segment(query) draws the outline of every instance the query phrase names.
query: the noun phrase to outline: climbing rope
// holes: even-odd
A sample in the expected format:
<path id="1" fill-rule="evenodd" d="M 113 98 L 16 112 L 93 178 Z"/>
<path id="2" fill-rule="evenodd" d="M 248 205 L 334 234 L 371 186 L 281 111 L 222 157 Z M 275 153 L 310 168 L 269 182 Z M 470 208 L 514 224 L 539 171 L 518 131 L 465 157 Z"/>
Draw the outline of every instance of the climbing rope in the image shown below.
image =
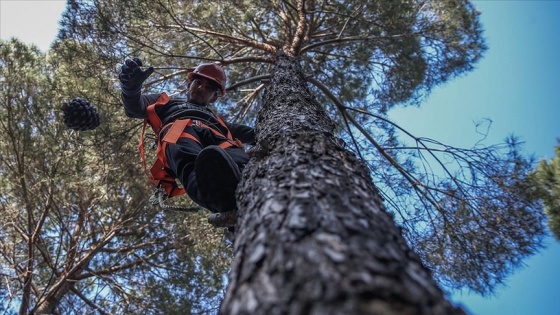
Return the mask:
<path id="1" fill-rule="evenodd" d="M 154 205 L 159 206 L 162 210 L 167 211 L 192 212 L 192 213 L 197 212 L 203 209 L 202 207 L 198 206 L 188 207 L 174 206 L 166 204 L 166 193 L 164 189 L 159 185 L 154 191 L 151 197 L 149 198 L 149 202 Z M 208 216 L 208 222 L 216 227 L 230 227 L 235 226 L 237 218 L 237 211 L 228 211 L 230 212 L 213 213 Z"/>
<path id="2" fill-rule="evenodd" d="M 155 189 L 152 195 L 149 199 L 151 204 L 159 206 L 162 210 L 169 211 L 192 212 L 197 212 L 203 209 L 198 206 L 188 207 L 174 206 L 166 204 L 166 193 L 164 189 L 160 186 L 155 188 Z"/>

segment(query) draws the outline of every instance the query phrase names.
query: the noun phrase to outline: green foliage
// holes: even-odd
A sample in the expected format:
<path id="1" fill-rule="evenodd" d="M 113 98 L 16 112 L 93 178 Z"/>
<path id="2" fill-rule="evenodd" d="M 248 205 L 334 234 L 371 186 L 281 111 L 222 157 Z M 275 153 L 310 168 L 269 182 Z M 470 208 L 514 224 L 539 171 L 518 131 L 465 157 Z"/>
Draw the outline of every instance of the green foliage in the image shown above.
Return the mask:
<path id="1" fill-rule="evenodd" d="M 548 215 L 548 227 L 558 241 L 560 241 L 560 140 L 558 140 L 559 144 L 556 146 L 555 151 L 556 156 L 548 162 L 542 159 L 532 174 L 531 180 L 536 186 L 544 204 L 546 214 Z"/>
<path id="2" fill-rule="evenodd" d="M 139 125 L 113 113 L 121 107 L 105 72 L 95 75 L 99 69 L 76 66 L 84 63 L 88 58 L 65 63 L 54 51 L 46 55 L 17 41 L 0 42 L 0 80 L 2 95 L 0 99 L 0 181 L 2 188 L 0 195 L 0 235 L 3 240 L 0 249 L 0 266 L 5 285 L 0 286 L 0 303 L 10 310 L 34 313 L 48 313 L 83 314 L 85 309 L 118 314 L 154 312 L 167 308 L 189 312 L 201 313 L 217 306 L 223 289 L 223 278 L 229 265 L 230 252 L 224 248 L 221 234 L 206 223 L 203 215 L 166 214 L 150 207 L 147 202 L 148 184 L 136 157 L 138 153 L 134 141 Z M 100 109 L 102 125 L 93 131 L 78 132 L 67 129 L 62 120 L 62 104 L 75 96 L 87 98 Z M 183 299 L 157 299 L 166 289 L 181 295 Z M 155 297 L 147 304 L 148 297 Z"/>
<path id="3" fill-rule="evenodd" d="M 363 107 L 373 100 L 377 106 L 388 108 L 399 103 L 416 103 L 434 86 L 442 83 L 465 71 L 470 70 L 486 49 L 481 34 L 477 10 L 467 1 L 364 1 L 304 2 L 305 14 L 303 21 L 299 21 L 296 2 L 207 1 L 201 6 L 198 2 L 136 1 L 105 0 L 99 3 L 73 0 L 64 16 L 60 38 L 63 43 L 74 47 L 71 51 L 82 50 L 85 43 L 93 42 L 99 55 L 116 63 L 126 57 L 139 56 L 152 65 L 173 68 L 160 70 L 166 80 L 156 80 L 154 89 L 175 88 L 185 79 L 183 70 L 193 66 L 201 60 L 221 62 L 226 67 L 230 84 L 270 72 L 270 65 L 274 60 L 277 48 L 301 58 L 307 74 L 322 82 L 327 82 L 331 91 L 345 103 Z M 298 33 L 298 24 L 304 28 Z"/>

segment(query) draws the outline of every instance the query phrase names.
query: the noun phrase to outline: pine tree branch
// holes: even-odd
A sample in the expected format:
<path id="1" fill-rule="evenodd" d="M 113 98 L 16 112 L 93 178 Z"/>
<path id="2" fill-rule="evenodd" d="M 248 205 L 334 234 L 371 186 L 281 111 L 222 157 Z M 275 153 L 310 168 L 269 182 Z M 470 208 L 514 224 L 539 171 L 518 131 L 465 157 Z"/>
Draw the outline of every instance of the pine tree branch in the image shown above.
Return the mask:
<path id="1" fill-rule="evenodd" d="M 284 40 L 283 49 L 285 50 L 289 47 L 290 43 L 289 41 L 291 37 L 291 25 L 292 25 L 287 13 L 286 12 L 278 2 L 278 0 L 272 0 L 272 3 L 284 25 L 284 34 L 286 35 Z"/>
<path id="2" fill-rule="evenodd" d="M 299 51 L 301 46 L 304 42 L 304 35 L 305 37 L 307 26 L 308 28 L 307 22 L 304 4 L 304 0 L 297 0 L 297 9 L 298 19 L 296 27 L 296 31 L 294 37 L 290 46 L 289 53 L 293 56 L 299 55 Z"/>
<path id="3" fill-rule="evenodd" d="M 140 257 L 134 253 L 133 255 L 138 258 L 138 259 L 128 263 L 110 267 L 105 269 L 97 270 L 89 270 L 88 272 L 84 272 L 77 276 L 72 279 L 81 280 L 94 276 L 99 277 L 103 275 L 110 275 L 115 273 L 119 271 L 129 269 L 143 264 L 148 262 L 150 258 L 154 257 L 160 254 L 168 251 L 174 248 L 171 244 L 160 249 L 145 257 Z"/>
<path id="4" fill-rule="evenodd" d="M 393 122 L 379 115 L 368 112 L 364 110 L 345 107 L 350 110 L 356 111 L 376 118 L 384 121 L 392 125 L 420 144 L 420 146 L 426 150 L 442 168 L 443 171 L 448 175 L 450 179 L 455 180 L 455 176 L 453 176 L 449 170 L 439 158 L 433 153 L 432 149 L 425 145 L 423 139 L 427 138 L 420 138 L 413 135 L 405 129 Z M 467 195 L 467 192 L 462 189 L 462 186 L 456 183 L 457 188 L 464 194 Z M 432 141 L 436 140 L 426 139 Z M 447 153 L 452 153 L 448 151 Z"/>
<path id="5" fill-rule="evenodd" d="M 192 32 L 177 19 L 175 14 L 166 6 L 161 2 L 159 0 L 157 3 L 165 10 L 177 25 L 178 25 L 184 30 L 188 32 L 200 40 L 204 43 L 218 55 L 223 60 L 223 56 L 218 52 L 220 51 L 217 50 L 203 38 Z"/>
<path id="6" fill-rule="evenodd" d="M 256 99 L 258 95 L 262 92 L 267 85 L 263 83 L 264 84 L 261 84 L 256 88 L 248 95 L 238 102 L 237 101 L 238 106 L 239 104 L 243 104 L 243 107 L 238 111 L 236 116 L 233 119 L 233 121 L 239 121 L 243 116 L 244 118 L 246 114 Z"/>
<path id="7" fill-rule="evenodd" d="M 44 296 L 42 300 L 37 303 L 36 307 L 39 311 L 44 306 L 43 304 L 57 296 L 61 296 L 62 292 L 60 290 L 63 286 L 67 285 L 67 282 L 74 278 L 80 270 L 83 270 L 91 260 L 113 237 L 120 228 L 121 227 L 117 225 L 113 225 L 108 233 L 104 234 L 102 238 L 96 243 L 91 245 L 86 254 L 81 258 L 70 268 L 64 271 L 54 284 L 50 288 L 48 293 Z"/>
<path id="8" fill-rule="evenodd" d="M 382 37 L 374 36 L 376 37 L 364 36 L 349 36 L 346 37 L 330 39 L 312 43 L 303 47 L 300 52 L 300 54 L 304 54 L 306 52 L 315 48 L 330 45 L 334 45 L 342 43 L 353 42 L 361 42 L 359 41 L 368 42 L 378 42 L 388 38 L 389 37 Z M 403 36 L 401 35 L 395 35 L 389 38 L 396 38 Z"/>
<path id="9" fill-rule="evenodd" d="M 236 83 L 226 88 L 226 91 L 233 91 L 239 88 L 240 87 L 247 85 L 251 83 L 259 81 L 268 82 L 271 76 L 272 75 L 259 75 L 261 76 L 257 76 L 241 81 Z"/>
<path id="10" fill-rule="evenodd" d="M 446 217 L 444 209 L 439 204 L 432 195 L 429 190 L 423 190 L 419 187 L 429 188 L 426 185 L 412 175 L 380 146 L 363 126 L 355 121 L 346 111 L 346 107 L 331 93 L 327 87 L 313 78 L 308 78 L 309 81 L 320 89 L 339 109 L 343 114 L 369 141 L 377 150 L 410 184 L 413 188 L 415 192 L 419 195 L 421 200 L 426 200 L 436 208 L 444 218 Z M 433 219 L 428 211 L 428 215 L 433 224 Z"/>
<path id="11" fill-rule="evenodd" d="M 89 306 L 98 312 L 103 315 L 110 315 L 110 313 L 105 312 L 101 307 L 92 301 L 83 294 L 77 289 L 73 286 L 71 286 L 70 289 L 72 292 L 82 300 Z"/>

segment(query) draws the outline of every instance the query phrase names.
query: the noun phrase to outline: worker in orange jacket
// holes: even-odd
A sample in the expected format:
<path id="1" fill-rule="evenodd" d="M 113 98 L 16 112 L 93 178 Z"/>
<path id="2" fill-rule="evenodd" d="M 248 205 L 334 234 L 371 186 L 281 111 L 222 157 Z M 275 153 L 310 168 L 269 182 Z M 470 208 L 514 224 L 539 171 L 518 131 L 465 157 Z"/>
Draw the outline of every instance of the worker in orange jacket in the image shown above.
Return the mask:
<path id="1" fill-rule="evenodd" d="M 235 191 L 241 176 L 241 171 L 249 159 L 240 142 L 254 144 L 255 136 L 253 128 L 243 125 L 224 122 L 207 106 L 225 95 L 226 74 L 218 64 L 205 63 L 196 67 L 194 71 L 188 73 L 187 98 L 169 97 L 166 93 L 154 94 L 141 94 L 142 83 L 154 72 L 153 66 L 142 70 L 142 61 L 138 58 L 124 60 L 119 77 L 122 92 L 121 97 L 127 117 L 144 119 L 150 124 L 156 133 L 158 144 L 158 155 L 161 165 L 152 169 L 153 178 L 160 183 L 168 184 L 170 182 L 159 180 L 165 176 L 157 175 L 163 173 L 169 177 L 178 179 L 192 200 L 213 212 L 224 212 L 236 209 Z"/>

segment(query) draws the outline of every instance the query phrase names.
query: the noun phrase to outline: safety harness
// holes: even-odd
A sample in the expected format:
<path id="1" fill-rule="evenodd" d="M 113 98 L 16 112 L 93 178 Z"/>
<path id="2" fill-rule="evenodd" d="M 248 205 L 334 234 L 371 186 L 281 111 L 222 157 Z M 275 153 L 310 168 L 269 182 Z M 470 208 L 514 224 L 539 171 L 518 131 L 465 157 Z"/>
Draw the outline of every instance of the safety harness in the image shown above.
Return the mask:
<path id="1" fill-rule="evenodd" d="M 238 140 L 234 140 L 230 131 L 222 119 L 215 115 L 215 117 L 220 124 L 227 132 L 227 136 L 218 130 L 207 125 L 198 120 L 190 118 L 182 119 L 163 125 L 161 120 L 156 111 L 156 107 L 165 105 L 169 102 L 170 98 L 164 91 L 154 103 L 147 106 L 147 117 L 144 121 L 143 127 L 139 143 L 139 149 L 144 168 L 147 172 L 147 168 L 144 150 L 144 136 L 147 124 L 151 126 L 156 136 L 157 145 L 156 154 L 156 159 L 148 175 L 149 179 L 156 187 L 160 187 L 164 189 L 168 197 L 178 196 L 185 193 L 184 187 L 179 187 L 175 176 L 170 174 L 165 152 L 168 144 L 175 144 L 181 138 L 187 138 L 201 144 L 199 139 L 183 130 L 187 127 L 195 125 L 206 128 L 218 136 L 227 139 L 218 146 L 224 149 L 231 147 L 241 147 L 244 145 Z M 160 139 L 160 133 L 169 126 L 169 129 L 163 138 L 164 139 Z"/>

